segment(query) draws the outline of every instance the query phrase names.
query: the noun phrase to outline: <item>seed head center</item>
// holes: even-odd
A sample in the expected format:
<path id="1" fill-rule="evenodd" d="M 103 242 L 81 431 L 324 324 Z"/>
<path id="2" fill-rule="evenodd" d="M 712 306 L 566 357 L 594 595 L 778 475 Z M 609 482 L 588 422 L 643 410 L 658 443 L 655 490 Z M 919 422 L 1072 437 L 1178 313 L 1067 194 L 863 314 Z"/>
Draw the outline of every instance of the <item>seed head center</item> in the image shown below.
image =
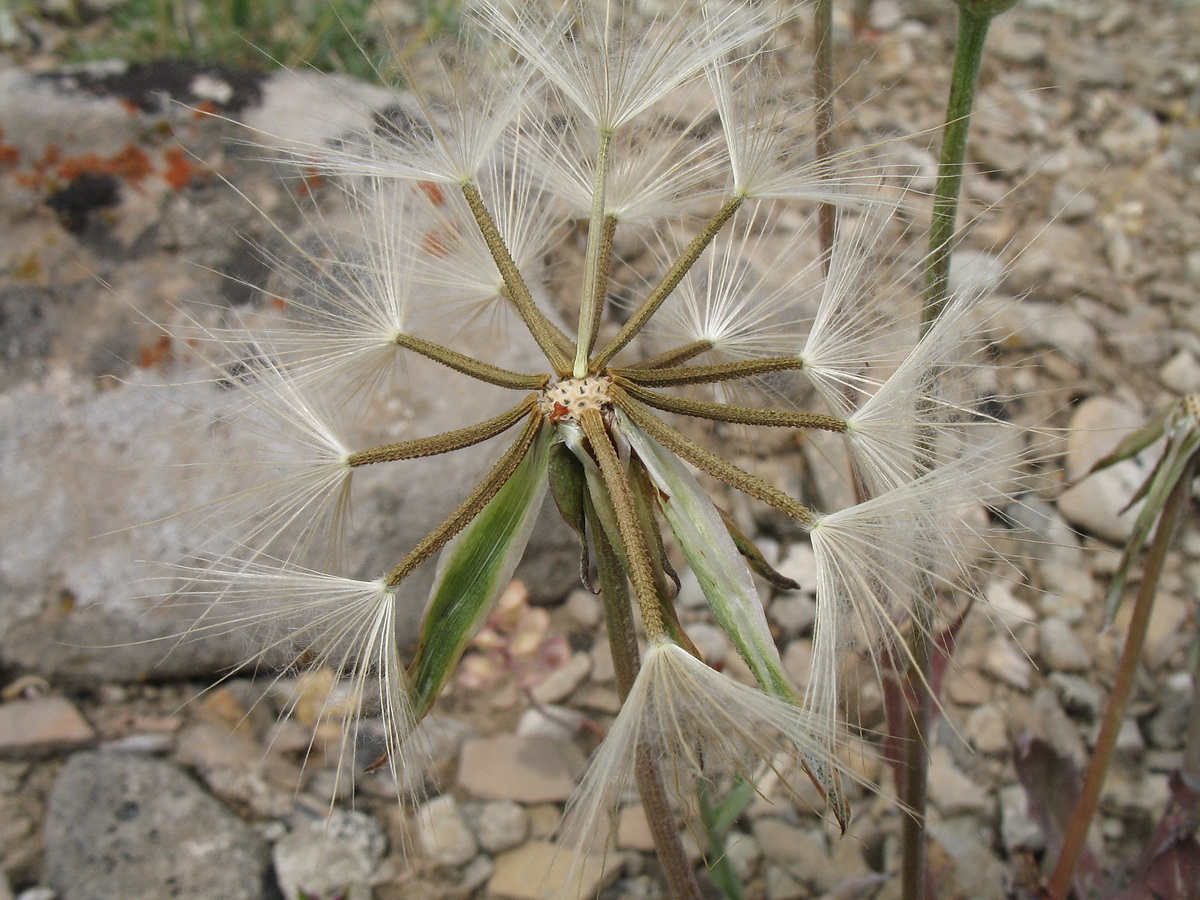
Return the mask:
<path id="1" fill-rule="evenodd" d="M 578 414 L 588 409 L 602 411 L 613 403 L 608 395 L 608 389 L 612 382 L 611 377 L 606 375 L 593 375 L 580 378 L 564 378 L 544 388 L 539 404 L 544 415 L 552 422 L 557 422 L 565 419 L 574 421 Z"/>

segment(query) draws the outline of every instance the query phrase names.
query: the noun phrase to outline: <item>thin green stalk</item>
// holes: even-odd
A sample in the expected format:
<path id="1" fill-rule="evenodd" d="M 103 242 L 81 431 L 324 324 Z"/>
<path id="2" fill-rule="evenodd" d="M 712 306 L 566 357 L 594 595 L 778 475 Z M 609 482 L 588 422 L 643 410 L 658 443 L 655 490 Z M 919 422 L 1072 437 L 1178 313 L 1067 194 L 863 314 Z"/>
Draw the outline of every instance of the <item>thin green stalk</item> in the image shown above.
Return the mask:
<path id="1" fill-rule="evenodd" d="M 931 636 L 927 631 L 933 613 L 928 604 L 918 604 L 910 641 L 910 669 L 906 676 L 913 699 L 908 718 L 905 736 L 903 783 L 900 787 L 900 798 L 905 812 L 902 824 L 902 897 L 906 900 L 923 900 L 927 895 L 926 813 L 928 802 L 928 776 L 929 760 L 928 733 L 932 719 L 933 699 L 928 680 L 931 673 Z"/>
<path id="2" fill-rule="evenodd" d="M 528 417 L 526 426 L 516 440 L 497 461 L 485 477 L 442 523 L 421 541 L 389 574 L 386 580 L 387 587 L 396 587 L 413 571 L 439 550 L 474 519 L 512 475 L 532 445 L 546 419 L 537 410 Z"/>
<path id="3" fill-rule="evenodd" d="M 970 120 L 987 31 L 992 18 L 1012 5 L 1016 0 L 958 0 L 960 16 L 934 201 L 921 332 L 926 334 L 947 304 L 949 292 L 949 270 Z M 926 811 L 928 804 L 929 733 L 934 702 L 930 688 L 934 602 L 917 603 L 913 621 L 910 666 L 905 678 L 914 700 L 908 721 L 905 748 L 905 775 L 900 796 L 906 810 L 902 832 L 903 843 L 901 884 L 902 900 L 923 900 L 927 895 Z M 935 600 L 933 586 L 929 585 L 929 601 Z"/>
<path id="4" fill-rule="evenodd" d="M 644 386 L 656 387 L 714 383 L 719 381 L 741 379 L 776 372 L 802 369 L 806 365 L 802 359 L 792 356 L 779 356 L 705 365 L 669 367 L 652 369 L 630 367 L 612 368 L 610 373 Z"/>
<path id="5" fill-rule="evenodd" d="M 930 235 L 926 296 L 923 311 L 923 331 L 928 329 L 944 307 L 948 297 L 949 273 L 970 121 L 985 41 L 992 17 L 1013 4 L 1016 0 L 1005 0 L 1006 4 L 973 3 L 968 0 L 960 0 L 960 16 L 935 194 Z"/>
<path id="6" fill-rule="evenodd" d="M 619 695 L 623 703 L 630 691 L 640 667 L 639 652 L 625 572 L 613 544 L 598 523 L 594 505 L 585 494 L 587 514 L 593 524 L 593 538 L 610 647 Z M 682 900 L 702 900 L 702 893 L 679 836 L 659 769 L 652 753 L 643 745 L 638 748 L 635 766 L 635 777 L 658 856 L 673 896 Z"/>
<path id="7" fill-rule="evenodd" d="M 743 885 L 726 851 L 726 840 L 729 823 L 723 815 L 725 806 L 730 798 L 721 803 L 715 802 L 712 796 L 713 787 L 707 781 L 701 781 L 697 787 L 700 817 L 704 827 L 711 857 L 708 862 L 709 871 L 714 883 L 728 900 L 745 900 Z M 753 782 L 738 780 L 731 792 L 731 797 L 749 786 L 750 792 L 747 801 L 752 797 Z"/>
<path id="8" fill-rule="evenodd" d="M 583 292 L 579 320 L 579 327 L 573 371 L 574 377 L 581 378 L 588 374 L 588 363 L 603 310 L 603 301 L 606 292 L 615 221 L 614 217 L 606 216 L 607 180 L 610 165 L 609 152 L 613 136 L 611 131 L 600 132 L 592 194 L 592 202 L 584 264 Z"/>
<path id="9" fill-rule="evenodd" d="M 512 257 L 502 236 L 475 183 L 468 180 L 460 185 L 461 190 L 496 266 L 503 280 L 508 296 L 540 348 L 558 375 L 565 376 L 570 370 L 570 361 L 562 352 L 555 337 L 556 328 L 537 307 L 520 271 Z"/>
<path id="10" fill-rule="evenodd" d="M 477 444 L 501 433 L 514 425 L 535 407 L 539 395 L 534 393 L 508 411 L 472 426 L 432 436 L 394 443 L 356 452 L 350 455 L 348 463 L 351 467 L 438 455 Z"/>
<path id="11" fill-rule="evenodd" d="M 816 429 L 840 433 L 846 430 L 847 422 L 829 415 L 785 410 L 765 409 L 712 402 L 661 394 L 642 387 L 625 379 L 617 378 L 616 382 L 629 394 L 644 404 L 662 410 L 688 416 L 735 424 L 806 429 Z"/>
<path id="12" fill-rule="evenodd" d="M 1193 688 L 1191 707 L 1192 712 L 1189 721 L 1184 744 L 1183 759 L 1180 766 L 1180 771 L 1185 782 L 1193 790 L 1200 790 L 1200 640 L 1193 636 L 1193 643 L 1190 649 L 1192 682 Z M 1200 620 L 1200 604 L 1195 612 Z"/>
<path id="13" fill-rule="evenodd" d="M 548 374 L 524 374 L 489 364 L 432 342 L 404 334 L 398 334 L 393 339 L 397 345 L 422 355 L 458 372 L 487 383 L 518 390 L 541 390 L 549 381 Z"/>
<path id="14" fill-rule="evenodd" d="M 1197 471 L 1197 458 L 1193 456 L 1180 479 L 1176 482 L 1164 507 L 1148 553 L 1143 579 L 1139 588 L 1118 670 L 1080 795 L 1068 824 L 1062 849 L 1050 881 L 1047 896 L 1052 900 L 1067 900 L 1077 861 L 1086 843 L 1087 835 L 1114 751 L 1125 709 L 1131 694 L 1167 552 L 1175 535 L 1181 518 L 1189 503 L 1192 481 Z"/>
<path id="15" fill-rule="evenodd" d="M 621 328 L 618 333 L 591 362 L 591 371 L 598 372 L 640 331 L 672 292 L 744 201 L 744 196 L 734 196 L 727 199 L 719 210 L 693 239 L 664 275 L 661 280 Z"/>

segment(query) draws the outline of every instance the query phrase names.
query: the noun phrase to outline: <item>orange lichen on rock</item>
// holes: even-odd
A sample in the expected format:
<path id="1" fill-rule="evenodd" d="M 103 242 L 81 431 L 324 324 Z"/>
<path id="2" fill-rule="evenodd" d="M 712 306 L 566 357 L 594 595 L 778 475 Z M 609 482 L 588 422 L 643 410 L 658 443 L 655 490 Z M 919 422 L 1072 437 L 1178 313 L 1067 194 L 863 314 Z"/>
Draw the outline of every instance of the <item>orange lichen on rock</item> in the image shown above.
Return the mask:
<path id="1" fill-rule="evenodd" d="M 169 361 L 172 355 L 172 338 L 168 335 L 162 335 L 153 343 L 139 348 L 137 364 L 141 368 L 148 369 Z"/>
<path id="2" fill-rule="evenodd" d="M 112 175 L 134 184 L 138 183 L 155 170 L 148 153 L 129 142 L 119 151 L 107 156 L 90 151 L 73 155 L 66 155 L 58 144 L 48 144 L 42 157 L 31 164 L 28 171 L 17 173 L 15 177 L 21 185 L 40 189 L 47 187 L 47 182 L 70 182 L 87 173 Z M 16 163 L 19 155 L 17 148 L 11 147 L 12 155 L 6 155 L 5 150 L 9 145 L 4 144 L 0 133 L 0 163 Z M 59 186 L 51 183 L 51 188 Z"/>
<path id="3" fill-rule="evenodd" d="M 4 131 L 2 126 L 0 126 L 0 166 L 9 166 L 17 164 L 20 158 L 20 152 L 19 148 L 4 141 Z"/>
<path id="4" fill-rule="evenodd" d="M 196 176 L 198 169 L 192 162 L 182 147 L 177 145 L 168 148 L 164 153 L 166 168 L 163 174 L 166 181 L 176 191 L 183 190 Z"/>
<path id="5" fill-rule="evenodd" d="M 148 154 L 131 144 L 127 144 L 123 149 L 108 157 L 102 157 L 98 154 L 92 152 L 64 158 L 56 169 L 54 174 L 65 180 L 73 180 L 83 173 L 110 174 L 124 179 L 132 183 L 138 183 L 154 170 Z"/>

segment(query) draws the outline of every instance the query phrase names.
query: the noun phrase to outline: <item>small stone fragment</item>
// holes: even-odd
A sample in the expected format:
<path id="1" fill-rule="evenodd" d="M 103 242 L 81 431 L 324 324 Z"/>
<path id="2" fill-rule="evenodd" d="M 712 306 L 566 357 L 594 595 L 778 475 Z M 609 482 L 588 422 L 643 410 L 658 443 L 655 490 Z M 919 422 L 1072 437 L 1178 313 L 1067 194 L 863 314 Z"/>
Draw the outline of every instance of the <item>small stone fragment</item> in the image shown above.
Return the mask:
<path id="1" fill-rule="evenodd" d="M 1138 412 L 1112 398 L 1097 396 L 1084 401 L 1072 416 L 1067 444 L 1066 475 L 1071 486 L 1058 497 L 1058 508 L 1069 522 L 1108 541 L 1119 544 L 1128 538 L 1141 505 L 1125 509 L 1148 473 L 1139 458 L 1126 460 L 1092 474 L 1088 474 L 1094 464 L 1116 447 L 1122 439 L 1144 424 Z M 1139 456 L 1154 452 L 1152 448 Z"/>
<path id="2" fill-rule="evenodd" d="M 994 638 L 989 644 L 984 659 L 984 668 L 987 673 L 1013 687 L 1027 691 L 1031 685 L 1033 666 L 1022 650 L 1004 636 Z"/>
<path id="3" fill-rule="evenodd" d="M 725 662 L 729 651 L 729 641 L 725 633 L 720 628 L 703 621 L 688 624 L 684 630 L 700 652 L 701 658 L 710 665 L 719 666 Z"/>
<path id="4" fill-rule="evenodd" d="M 544 704 L 558 703 L 564 700 L 587 678 L 592 666 L 591 656 L 585 652 L 577 652 L 572 655 L 563 666 L 553 671 L 531 689 L 536 700 Z"/>
<path id="5" fill-rule="evenodd" d="M 62 697 L 42 696 L 31 699 L 19 699 L 0 705 L 0 758 L 38 758 L 85 745 L 94 739 L 93 729 L 73 705 Z"/>
<path id="6" fill-rule="evenodd" d="M 1069 672 L 1085 671 L 1092 666 L 1092 656 L 1065 620 L 1052 615 L 1042 622 L 1040 632 L 1040 656 L 1044 664 L 1050 669 Z"/>
<path id="7" fill-rule="evenodd" d="M 273 854 L 279 886 L 287 900 L 298 900 L 303 896 L 329 897 L 340 896 L 348 900 L 370 900 L 373 881 L 379 876 L 380 866 L 387 844 L 383 829 L 373 818 L 359 811 L 334 809 L 326 819 L 300 817 L 293 830 L 275 844 Z"/>
<path id="8" fill-rule="evenodd" d="M 818 893 L 833 889 L 841 875 L 831 858 L 829 844 L 821 830 L 805 830 L 789 824 L 778 818 L 764 817 L 753 822 L 753 833 L 766 860 L 781 865 L 795 877 L 800 879 Z"/>
<path id="9" fill-rule="evenodd" d="M 566 614 L 577 625 L 585 629 L 594 629 L 599 625 L 603 617 L 603 607 L 597 596 L 583 588 L 577 588 L 569 593 L 563 607 Z"/>
<path id="10" fill-rule="evenodd" d="M 1045 838 L 1041 827 L 1032 817 L 1029 812 L 1028 798 L 1024 787 L 1018 783 L 1005 786 L 999 791 L 1001 822 L 1001 835 L 1006 851 L 1012 856 L 1022 848 L 1034 851 L 1040 851 L 1045 846 Z"/>
<path id="11" fill-rule="evenodd" d="M 458 782 L 465 790 L 482 799 L 510 800 L 527 803 L 536 803 L 567 800 L 573 792 L 577 778 L 586 763 L 581 753 L 572 743 L 542 736 L 502 735 L 497 737 L 472 739 L 465 742 L 460 759 Z"/>
<path id="12" fill-rule="evenodd" d="M 437 865 L 449 867 L 462 865 L 473 859 L 477 852 L 476 841 L 456 800 L 451 795 L 443 794 L 426 803 L 419 809 L 416 817 L 418 841 L 426 856 Z"/>
<path id="13" fill-rule="evenodd" d="M 1088 720 L 1094 719 L 1099 712 L 1103 699 L 1100 689 L 1086 677 L 1059 672 L 1052 672 L 1049 677 L 1050 684 L 1055 690 L 1062 708 L 1070 715 Z"/>
<path id="14" fill-rule="evenodd" d="M 961 771 L 954 763 L 949 751 L 943 747 L 935 747 L 930 755 L 929 782 L 930 798 L 942 813 L 947 816 L 969 813 L 983 813 L 990 805 L 987 791 Z"/>
<path id="15" fill-rule="evenodd" d="M 1143 420 L 1139 412 L 1124 403 L 1107 396 L 1094 396 L 1083 401 L 1073 412 L 1069 425 L 1066 462 L 1066 475 L 1069 482 L 1079 481 L 1086 475 L 1093 465 L 1117 446 L 1123 438 L 1143 425 Z"/>
<path id="16" fill-rule="evenodd" d="M 594 897 L 604 883 L 604 870 L 602 860 L 587 853 L 578 859 L 572 873 L 573 854 L 571 849 L 545 842 L 535 841 L 496 857 L 494 873 L 488 883 L 488 895 L 515 900 L 561 900 L 566 897 Z"/>
<path id="17" fill-rule="evenodd" d="M 1125 719 L 1117 733 L 1117 756 L 1136 759 L 1146 750 L 1146 740 L 1142 735 L 1142 731 L 1133 719 Z"/>
<path id="18" fill-rule="evenodd" d="M 487 852 L 493 854 L 510 849 L 525 840 L 529 832 L 530 818 L 524 807 L 514 801 L 501 800 L 480 803 L 469 817 L 474 827 L 480 846 Z"/>
<path id="19" fill-rule="evenodd" d="M 816 603 L 813 597 L 806 594 L 784 594 L 779 596 L 770 604 L 769 619 L 779 626 L 786 638 L 794 638 L 810 633 L 816 620 Z"/>
<path id="20" fill-rule="evenodd" d="M 775 568 L 782 575 L 798 583 L 801 591 L 812 595 L 816 590 L 817 568 L 815 553 L 809 541 L 797 541 L 789 546 L 784 556 Z"/>
<path id="21" fill-rule="evenodd" d="M 776 864 L 767 868 L 765 878 L 767 900 L 806 900 L 812 896 L 808 888 L 790 874 L 788 870 Z"/>
<path id="22" fill-rule="evenodd" d="M 932 839 L 942 848 L 953 863 L 952 872 L 961 896 L 969 897 L 973 900 L 1005 900 L 1005 888 L 1007 869 L 991 850 L 979 825 L 971 818 L 959 818 L 931 824 L 930 831 Z"/>
<path id="23" fill-rule="evenodd" d="M 984 754 L 997 754 L 1007 752 L 1009 748 L 1009 741 L 1005 719 L 995 705 L 989 704 L 974 709 L 967 718 L 964 728 L 964 735 L 977 750 Z"/>
<path id="24" fill-rule="evenodd" d="M 1200 391 L 1200 363 L 1190 351 L 1184 349 L 1175 354 L 1161 369 L 1159 375 L 1160 379 L 1166 387 L 1179 394 L 1186 394 Z"/>
<path id="25" fill-rule="evenodd" d="M 1145 737 L 1154 748 L 1164 750 L 1174 750 L 1183 746 L 1193 712 L 1192 687 L 1189 672 L 1179 672 L 1168 678 L 1159 693 L 1157 711 L 1144 722 Z"/>
<path id="26" fill-rule="evenodd" d="M 727 837 L 725 843 L 725 854 L 739 878 L 744 882 L 748 882 L 755 874 L 763 854 L 756 840 L 750 835 L 740 831 L 733 831 Z"/>
<path id="27" fill-rule="evenodd" d="M 655 848 L 652 834 L 642 804 L 634 804 L 622 808 L 619 814 L 617 832 L 617 846 L 621 849 L 645 852 L 653 852 Z"/>
<path id="28" fill-rule="evenodd" d="M 959 668 L 952 667 L 945 676 L 944 687 L 948 697 L 954 702 L 966 706 L 978 706 L 987 702 L 991 699 L 991 684 L 984 676 L 975 669 Z"/>
<path id="29" fill-rule="evenodd" d="M 528 708 L 520 716 L 515 734 L 524 737 L 541 737 L 568 744 L 580 728 L 584 716 L 578 710 L 560 705 L 547 704 Z"/>

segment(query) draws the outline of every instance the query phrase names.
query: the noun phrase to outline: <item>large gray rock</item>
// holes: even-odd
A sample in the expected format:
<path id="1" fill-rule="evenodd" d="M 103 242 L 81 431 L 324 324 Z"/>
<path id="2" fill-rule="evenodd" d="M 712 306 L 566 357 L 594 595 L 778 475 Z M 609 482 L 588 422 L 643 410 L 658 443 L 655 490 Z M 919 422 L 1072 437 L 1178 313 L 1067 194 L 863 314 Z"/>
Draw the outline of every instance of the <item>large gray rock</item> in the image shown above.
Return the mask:
<path id="1" fill-rule="evenodd" d="M 254 831 L 203 790 L 181 770 L 169 763 L 127 754 L 82 753 L 73 756 L 60 775 L 51 794 L 45 826 L 47 881 L 61 900 L 161 900 L 166 897 L 186 897 L 190 900 L 260 900 L 276 896 L 270 873 L 270 859 L 267 846 Z"/>
<path id="2" fill-rule="evenodd" d="M 193 412 L 172 389 L 133 384 L 102 392 L 25 389 L 0 397 L 0 494 L 6 498 L 0 522 L 0 661 L 21 668 L 80 681 L 210 674 L 253 658 L 259 634 L 219 627 L 190 634 L 200 609 L 177 591 L 183 578 L 161 577 L 165 567 L 193 560 L 214 526 L 195 516 L 175 517 L 246 486 L 261 447 L 256 437 L 236 425 L 216 429 L 217 412 Z M 372 468 L 356 477 L 354 528 L 348 542 L 341 573 L 370 579 L 385 573 L 447 513 L 500 451 L 490 443 L 472 451 Z M 578 578 L 575 539 L 547 508 L 517 577 L 527 580 L 537 600 L 564 596 Z M 427 565 L 413 577 L 398 623 L 401 644 L 414 641 L 433 567 Z M 421 409 L 408 423 L 415 435 L 449 428 L 439 412 Z M 438 398 L 454 408 L 454 385 L 443 388 Z M 228 473 L 210 467 L 221 461 L 234 463 Z M 285 662 L 282 649 L 273 662 Z"/>
<path id="3" fill-rule="evenodd" d="M 167 339 L 152 323 L 191 323 L 194 333 L 231 324 L 233 311 L 259 321 L 271 316 L 250 302 L 269 274 L 245 237 L 266 243 L 303 232 L 298 208 L 273 166 L 246 147 L 230 153 L 230 139 L 251 136 L 278 149 L 303 138 L 319 145 L 370 125 L 372 112 L 397 101 L 393 93 L 344 79 L 282 73 L 267 78 L 179 65 L 89 68 L 72 74 L 41 77 L 0 69 L 0 112 L 5 141 L 19 152 L 19 175 L 55 145 L 63 159 L 145 157 L 143 173 L 104 174 L 111 192 L 100 207 L 64 212 L 51 204 L 51 184 L 28 179 L 0 195 L 0 272 L 40 272 L 46 287 L 0 282 L 0 628 L 0 664 L 76 681 L 204 676 L 252 659 L 260 637 L 243 629 L 193 628 L 202 604 L 188 604 L 175 564 L 201 564 L 201 552 L 221 554 L 211 535 L 225 527 L 225 542 L 242 538 L 226 519 L 176 515 L 248 486 L 247 474 L 215 470 L 213 463 L 261 463 L 262 442 L 219 411 L 227 397 L 214 388 L 187 392 L 148 383 L 192 379 L 184 341 Z M 500 451 L 502 438 L 466 452 L 361 471 L 356 477 L 354 530 L 337 574 L 371 579 L 387 571 L 454 507 Z M 487 418 L 517 399 L 429 365 L 410 365 L 411 381 L 370 412 L 375 434 L 360 432 L 361 445 L 431 434 Z M 578 581 L 575 538 L 546 515 L 516 576 L 526 580 L 536 601 L 560 598 Z M 433 565 L 413 576 L 397 625 L 402 644 L 414 641 Z M 222 117 L 198 116 L 172 101 L 214 102 Z M 508 342 L 480 349 L 501 364 L 524 347 Z M 195 167 L 187 183 L 177 177 L 182 146 Z M 269 663 L 288 661 L 283 648 Z M 324 571 L 320 560 L 297 560 Z"/>

